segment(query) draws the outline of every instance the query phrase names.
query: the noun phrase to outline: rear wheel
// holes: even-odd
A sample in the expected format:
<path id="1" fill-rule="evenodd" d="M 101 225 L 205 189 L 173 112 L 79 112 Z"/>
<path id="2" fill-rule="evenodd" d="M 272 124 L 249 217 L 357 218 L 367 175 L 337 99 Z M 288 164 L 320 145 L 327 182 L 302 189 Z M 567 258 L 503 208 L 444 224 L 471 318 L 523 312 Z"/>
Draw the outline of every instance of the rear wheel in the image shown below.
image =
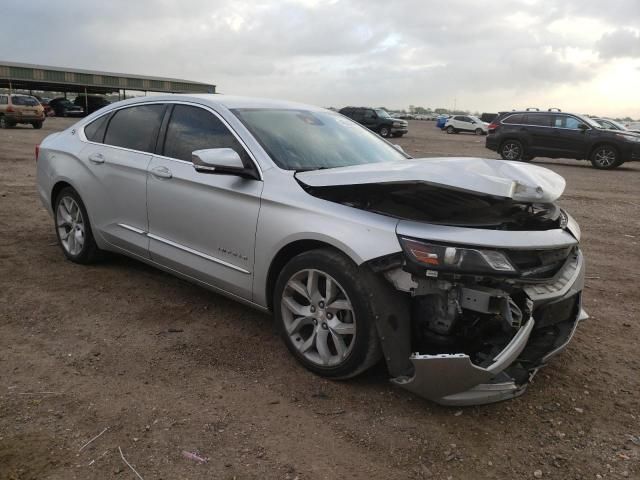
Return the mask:
<path id="1" fill-rule="evenodd" d="M 56 232 L 59 243 L 66 257 L 75 263 L 88 264 L 95 262 L 99 257 L 100 252 L 94 239 L 88 215 L 85 206 L 76 191 L 70 187 L 66 187 L 58 193 L 54 206 L 54 213 Z"/>
<path id="2" fill-rule="evenodd" d="M 386 138 L 390 136 L 390 131 L 389 127 L 388 127 L 385 126 L 381 127 L 379 132 L 382 137 Z"/>
<path id="3" fill-rule="evenodd" d="M 474 133 L 476 133 L 474 134 L 479 136 L 484 134 L 484 131 L 480 128 L 476 128 L 474 132 Z"/>
<path id="4" fill-rule="evenodd" d="M 456 129 L 452 126 L 448 126 L 446 129 L 446 131 L 448 134 L 452 134 L 456 133 Z"/>
<path id="5" fill-rule="evenodd" d="M 341 253 L 326 249 L 320 249 L 303 253 L 293 258 L 281 272 L 275 285 L 273 302 L 276 321 L 286 345 L 299 362 L 309 370 L 319 375 L 330 378 L 350 378 L 366 370 L 380 359 L 381 352 L 374 321 L 374 316 L 370 300 L 366 295 L 367 289 L 366 281 L 355 264 Z"/>
<path id="6" fill-rule="evenodd" d="M 31 123 L 34 129 L 41 129 L 43 125 L 43 122 L 41 121 L 36 121 Z"/>
<path id="7" fill-rule="evenodd" d="M 591 155 L 591 162 L 593 167 L 597 169 L 614 169 L 622 164 L 618 151 L 613 147 L 609 145 L 604 145 L 596 148 Z"/>
<path id="8" fill-rule="evenodd" d="M 524 156 L 524 149 L 522 143 L 516 140 L 507 140 L 501 145 L 500 152 L 502 159 L 507 160 L 518 161 L 523 160 Z"/>

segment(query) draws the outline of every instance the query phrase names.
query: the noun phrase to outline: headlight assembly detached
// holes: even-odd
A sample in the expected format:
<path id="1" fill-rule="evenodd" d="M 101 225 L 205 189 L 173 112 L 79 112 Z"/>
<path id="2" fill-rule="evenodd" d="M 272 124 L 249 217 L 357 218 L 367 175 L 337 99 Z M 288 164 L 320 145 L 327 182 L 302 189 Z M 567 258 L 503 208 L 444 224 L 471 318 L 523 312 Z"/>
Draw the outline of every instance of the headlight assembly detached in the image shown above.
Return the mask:
<path id="1" fill-rule="evenodd" d="M 400 237 L 400 242 L 406 254 L 414 261 L 430 269 L 449 271 L 453 273 L 467 273 L 471 274 L 492 273 L 515 274 L 517 270 L 503 253 L 495 250 L 487 250 L 454 246 L 440 245 L 429 243 L 407 238 Z"/>

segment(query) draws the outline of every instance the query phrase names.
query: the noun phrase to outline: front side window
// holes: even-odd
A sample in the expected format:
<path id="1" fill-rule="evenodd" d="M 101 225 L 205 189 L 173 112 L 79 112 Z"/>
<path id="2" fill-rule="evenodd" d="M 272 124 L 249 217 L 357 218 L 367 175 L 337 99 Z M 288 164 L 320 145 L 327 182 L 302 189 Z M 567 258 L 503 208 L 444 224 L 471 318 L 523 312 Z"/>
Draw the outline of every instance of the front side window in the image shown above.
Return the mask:
<path id="1" fill-rule="evenodd" d="M 104 140 L 105 144 L 146 152 L 153 152 L 155 148 L 155 142 L 165 106 L 158 104 L 151 105 L 142 105 L 121 109 L 114 114 L 109 122 Z"/>
<path id="2" fill-rule="evenodd" d="M 513 114 L 515 115 L 511 115 L 502 121 L 502 123 L 507 124 L 523 124 L 523 115 L 521 114 Z"/>
<path id="3" fill-rule="evenodd" d="M 286 170 L 309 170 L 402 160 L 408 158 L 377 135 L 333 112 L 284 109 L 234 109 L 233 112 L 250 131 L 279 167 Z"/>
<path id="4" fill-rule="evenodd" d="M 164 156 L 192 162 L 192 152 L 196 150 L 222 148 L 231 148 L 240 156 L 246 168 L 252 168 L 252 163 L 246 151 L 223 123 L 215 116 L 202 108 L 183 105 L 175 105 L 167 129 L 164 150 Z"/>
<path id="5" fill-rule="evenodd" d="M 556 127 L 570 129 L 578 129 L 582 122 L 576 118 L 571 116 L 562 115 L 554 117 L 554 126 Z"/>

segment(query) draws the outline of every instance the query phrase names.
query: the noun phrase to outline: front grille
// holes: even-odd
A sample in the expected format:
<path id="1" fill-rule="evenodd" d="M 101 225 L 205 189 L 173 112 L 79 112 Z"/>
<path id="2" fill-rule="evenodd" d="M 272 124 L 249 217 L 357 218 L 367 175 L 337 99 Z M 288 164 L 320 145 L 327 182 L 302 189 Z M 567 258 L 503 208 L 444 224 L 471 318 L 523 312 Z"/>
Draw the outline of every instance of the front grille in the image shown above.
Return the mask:
<path id="1" fill-rule="evenodd" d="M 513 250 L 508 252 L 509 259 L 520 271 L 523 277 L 534 278 L 549 278 L 555 275 L 564 264 L 573 251 L 575 247 L 563 247 L 565 248 L 542 250 Z"/>

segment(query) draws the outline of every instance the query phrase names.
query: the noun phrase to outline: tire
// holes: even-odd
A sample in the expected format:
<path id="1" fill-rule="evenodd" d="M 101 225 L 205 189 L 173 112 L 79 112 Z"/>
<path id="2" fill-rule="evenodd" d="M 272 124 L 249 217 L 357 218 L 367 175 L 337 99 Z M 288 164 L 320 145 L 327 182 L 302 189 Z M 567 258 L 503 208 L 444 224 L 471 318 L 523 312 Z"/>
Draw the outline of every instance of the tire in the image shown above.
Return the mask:
<path id="1" fill-rule="evenodd" d="M 68 112 L 65 110 L 67 109 L 63 110 L 63 114 L 61 115 L 65 118 L 68 117 Z"/>
<path id="2" fill-rule="evenodd" d="M 275 286 L 273 300 L 275 321 L 287 348 L 303 366 L 314 373 L 327 378 L 344 379 L 353 377 L 365 371 L 380 360 L 381 352 L 371 300 L 367 295 L 367 278 L 351 260 L 339 252 L 327 249 L 319 249 L 302 253 L 290 260 L 280 273 Z M 327 293 L 328 281 L 332 287 Z M 330 296 L 334 299 L 324 304 Z M 309 281 L 311 275 L 315 280 Z"/>
<path id="3" fill-rule="evenodd" d="M 36 121 L 31 123 L 34 129 L 41 129 L 43 125 L 43 121 Z"/>
<path id="4" fill-rule="evenodd" d="M 480 136 L 484 134 L 484 131 L 480 128 L 476 128 L 474 132 L 476 134 L 474 135 Z"/>
<path id="5" fill-rule="evenodd" d="M 59 192 L 54 203 L 54 224 L 57 238 L 65 256 L 72 262 L 80 264 L 90 264 L 96 262 L 99 258 L 101 253 L 95 241 L 86 209 L 80 197 L 72 187 L 66 187 Z"/>
<path id="6" fill-rule="evenodd" d="M 521 142 L 514 140 L 506 140 L 500 147 L 500 154 L 502 159 L 506 160 L 517 161 L 521 161 L 526 157 L 524 152 L 524 148 Z"/>
<path id="7" fill-rule="evenodd" d="M 7 119 L 3 114 L 1 117 L 0 115 L 0 129 L 7 129 L 13 127 L 13 123 Z"/>
<path id="8" fill-rule="evenodd" d="M 449 126 L 446 128 L 446 132 L 449 134 L 452 134 L 457 133 L 455 128 L 453 126 Z"/>
<path id="9" fill-rule="evenodd" d="M 391 133 L 389 127 L 385 126 L 384 126 L 380 128 L 379 133 L 383 138 L 387 138 L 389 137 Z"/>
<path id="10" fill-rule="evenodd" d="M 608 170 L 616 168 L 622 164 L 618 150 L 614 147 L 610 145 L 602 145 L 593 150 L 590 157 L 591 162 L 593 167 L 597 169 Z"/>

